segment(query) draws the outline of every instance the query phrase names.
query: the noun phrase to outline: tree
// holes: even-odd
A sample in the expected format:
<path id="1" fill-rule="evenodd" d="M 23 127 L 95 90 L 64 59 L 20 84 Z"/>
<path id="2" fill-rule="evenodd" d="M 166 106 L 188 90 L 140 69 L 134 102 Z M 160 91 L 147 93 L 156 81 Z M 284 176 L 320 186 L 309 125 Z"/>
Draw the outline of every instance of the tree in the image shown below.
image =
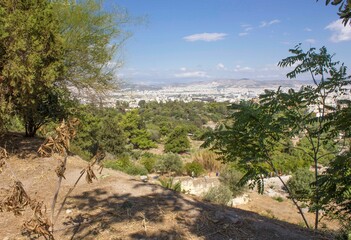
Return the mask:
<path id="1" fill-rule="evenodd" d="M 272 171 L 276 174 L 288 191 L 305 222 L 306 226 L 309 226 L 298 204 L 284 181 L 280 178 L 274 155 L 277 150 L 288 147 L 286 139 L 298 136 L 303 136 L 308 140 L 307 151 L 296 146 L 288 146 L 303 151 L 314 168 L 314 196 L 310 199 L 311 205 L 315 211 L 315 228 L 318 228 L 321 193 L 317 181 L 319 177 L 318 164 L 324 158 L 337 155 L 340 148 L 326 153 L 322 149 L 328 149 L 327 145 L 337 137 L 339 132 L 335 127 L 335 115 L 338 110 L 336 106 L 327 101 L 339 97 L 346 91 L 344 87 L 350 82 L 350 78 L 346 74 L 346 68 L 343 64 L 338 68 L 338 62 L 332 62 L 332 55 L 330 55 L 324 46 L 317 52 L 313 47 L 305 53 L 299 45 L 289 51 L 294 55 L 284 59 L 278 65 L 282 67 L 295 66 L 294 70 L 286 75 L 290 78 L 294 78 L 299 74 L 308 72 L 311 76 L 314 85 L 304 86 L 298 91 L 291 89 L 287 92 L 283 92 L 280 88 L 276 91 L 267 91 L 259 97 L 259 103 L 247 102 L 231 105 L 232 113 L 227 123 L 221 126 L 208 136 L 206 143 L 208 145 L 212 144 L 212 148 L 222 153 L 224 161 L 236 161 L 247 171 L 241 181 L 242 185 L 252 179 L 254 184 L 258 184 L 258 189 L 261 193 L 264 187 L 262 179 Z"/>
<path id="2" fill-rule="evenodd" d="M 56 78 L 64 72 L 63 53 L 63 43 L 59 30 L 59 20 L 54 16 L 53 4 L 45 0 L 37 0 L 35 1 L 2 1 L 0 4 L 0 18 L 2 23 L 0 33 L 0 47 L 1 51 L 0 62 L 0 75 L 3 79 L 0 83 L 2 89 L 5 89 L 6 100 L 13 103 L 16 109 L 23 118 L 26 123 L 26 136 L 33 136 L 38 128 L 41 124 L 37 122 L 38 110 L 46 111 L 42 108 L 49 107 L 45 103 L 49 104 L 54 92 Z"/>
<path id="3" fill-rule="evenodd" d="M 339 6 L 338 14 L 344 25 L 346 26 L 350 20 L 351 16 L 351 1 L 347 0 L 326 0 L 326 5 L 329 5 L 330 3 L 335 6 Z"/>
<path id="4" fill-rule="evenodd" d="M 190 142 L 187 136 L 187 133 L 183 127 L 179 126 L 178 125 L 169 135 L 165 143 L 165 152 L 181 153 L 186 151 L 189 150 L 190 146 Z"/>
<path id="5" fill-rule="evenodd" d="M 133 110 L 128 112 L 123 116 L 120 124 L 125 133 L 127 138 L 128 138 L 130 143 L 132 143 L 135 148 L 146 149 L 148 149 L 156 146 L 156 145 L 151 139 L 151 135 L 145 128 L 145 124 L 143 120 L 139 115 L 137 110 Z"/>
<path id="6" fill-rule="evenodd" d="M 48 109 L 57 110 L 66 108 L 64 99 L 70 96 L 73 88 L 75 93 L 82 93 L 86 94 L 101 93 L 115 86 L 113 79 L 113 71 L 121 62 L 114 64 L 113 56 L 126 38 L 120 26 L 129 20 L 123 12 L 107 12 L 102 10 L 102 1 L 87 0 L 81 1 L 66 1 L 60 0 L 56 1 L 40 0 L 29 1 L 21 0 L 15 1 L 5 0 L 0 3 L 0 86 L 6 101 L 14 105 L 14 109 L 22 117 L 26 127 L 26 136 L 34 136 L 38 128 L 49 119 L 53 120 L 62 118 L 62 114 L 58 114 Z M 63 108 L 53 108 L 52 103 Z"/>

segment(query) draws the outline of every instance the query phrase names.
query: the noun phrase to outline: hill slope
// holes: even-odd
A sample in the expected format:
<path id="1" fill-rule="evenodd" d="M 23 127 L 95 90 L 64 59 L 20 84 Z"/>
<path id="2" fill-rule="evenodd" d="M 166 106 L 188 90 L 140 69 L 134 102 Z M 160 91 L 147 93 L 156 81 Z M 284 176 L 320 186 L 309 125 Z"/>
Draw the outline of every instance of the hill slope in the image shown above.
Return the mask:
<path id="1" fill-rule="evenodd" d="M 199 201 L 183 194 L 179 194 L 156 185 L 141 182 L 136 178 L 117 171 L 104 169 L 102 174 L 97 174 L 98 180 L 91 184 L 86 183 L 83 178 L 68 199 L 55 227 L 55 239 L 184 239 L 301 239 L 330 239 L 330 236 L 314 233 L 298 226 L 277 220 L 263 217 L 255 213 L 238 209 L 214 205 Z M 53 193 L 56 187 L 56 176 L 54 172 L 58 160 L 54 158 L 40 158 L 28 150 L 27 154 L 14 155 L 10 157 L 9 164 L 16 175 L 17 179 L 21 180 L 30 197 L 43 201 L 48 207 L 48 215 Z M 26 212 L 23 216 L 17 217 L 5 212 L 0 214 L 0 239 L 27 239 L 20 234 L 21 224 L 29 216 Z M 87 163 L 74 155 L 68 159 L 68 164 L 59 199 L 60 204 L 62 197 L 75 182 L 81 170 L 86 167 Z M 0 194 L 12 181 L 9 177 L 10 171 L 7 167 L 0 176 Z M 20 143 L 12 146 L 21 146 Z"/>

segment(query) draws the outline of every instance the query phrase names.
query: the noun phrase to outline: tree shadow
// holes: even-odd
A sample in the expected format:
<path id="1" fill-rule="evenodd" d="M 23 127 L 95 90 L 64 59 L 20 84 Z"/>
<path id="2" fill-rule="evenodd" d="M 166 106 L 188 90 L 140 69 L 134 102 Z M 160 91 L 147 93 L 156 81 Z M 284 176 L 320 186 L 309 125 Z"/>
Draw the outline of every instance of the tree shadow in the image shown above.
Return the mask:
<path id="1" fill-rule="evenodd" d="M 97 188 L 70 197 L 65 208 L 73 211 L 71 215 L 63 217 L 61 229 L 57 229 L 57 234 L 61 234 L 62 238 L 79 239 L 110 239 L 203 239 L 207 240 L 240 239 L 328 239 L 332 237 L 319 232 L 314 232 L 304 228 L 275 219 L 266 218 L 255 213 L 238 209 L 197 201 L 185 195 L 165 189 L 154 193 L 140 196 L 134 196 L 130 193 L 124 194 L 118 194 Z M 161 190 L 157 185 L 141 183 L 134 186 L 137 188 L 152 185 L 156 189 Z"/>

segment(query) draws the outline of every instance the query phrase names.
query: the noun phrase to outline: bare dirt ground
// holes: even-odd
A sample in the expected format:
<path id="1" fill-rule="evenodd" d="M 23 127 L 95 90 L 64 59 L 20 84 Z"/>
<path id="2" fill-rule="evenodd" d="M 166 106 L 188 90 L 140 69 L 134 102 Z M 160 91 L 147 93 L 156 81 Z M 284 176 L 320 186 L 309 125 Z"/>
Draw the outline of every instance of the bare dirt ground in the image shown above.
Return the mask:
<path id="1" fill-rule="evenodd" d="M 231 208 L 210 204 L 185 195 L 174 192 L 153 184 L 141 182 L 137 177 L 133 177 L 117 171 L 104 169 L 102 174 L 97 174 L 98 180 L 89 185 L 83 178 L 68 199 L 54 229 L 55 239 L 95 239 L 99 240 L 116 239 L 201 239 L 293 239 L 332 239 L 331 235 L 317 233 L 287 222 L 269 217 L 262 216 L 254 212 L 236 208 Z M 27 139 L 16 135 L 16 138 L 7 136 L 0 138 L 0 147 L 5 145 L 11 155 L 8 165 L 0 175 L 0 201 L 3 196 L 4 191 L 13 181 L 12 170 L 16 179 L 22 181 L 25 189 L 31 198 L 44 201 L 47 207 L 47 213 L 50 217 L 50 207 L 53 195 L 55 191 L 57 178 L 54 171 L 58 162 L 57 158 L 40 158 L 34 153 L 43 139 Z M 0 215 L 0 240 L 23 239 L 29 239 L 21 235 L 21 226 L 24 220 L 31 216 L 31 212 L 26 212 L 21 216 L 15 216 L 11 213 L 3 212 Z M 58 207 L 62 200 L 63 196 L 75 182 L 81 170 L 86 167 L 87 163 L 76 156 L 68 157 L 68 163 L 59 198 Z"/>

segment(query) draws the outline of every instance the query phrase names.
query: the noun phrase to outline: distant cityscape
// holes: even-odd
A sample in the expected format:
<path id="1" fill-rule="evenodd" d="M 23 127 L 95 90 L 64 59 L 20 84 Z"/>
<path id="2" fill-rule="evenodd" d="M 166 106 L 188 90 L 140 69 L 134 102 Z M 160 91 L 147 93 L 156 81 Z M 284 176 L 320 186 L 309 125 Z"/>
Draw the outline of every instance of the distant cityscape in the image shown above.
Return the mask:
<path id="1" fill-rule="evenodd" d="M 290 89 L 298 90 L 304 85 L 308 85 L 312 82 L 296 80 L 281 80 L 261 81 L 249 79 L 224 79 L 220 80 L 175 84 L 159 85 L 122 84 L 121 89 L 115 92 L 111 92 L 99 100 L 102 105 L 106 107 L 115 107 L 117 103 L 123 103 L 128 104 L 128 108 L 135 108 L 139 107 L 139 102 L 143 100 L 146 102 L 154 101 L 158 102 L 177 101 L 191 102 L 191 101 L 214 102 L 229 102 L 227 103 L 239 102 L 242 100 L 248 100 L 256 98 L 266 90 L 277 90 L 280 86 L 283 91 Z M 327 99 L 327 104 L 332 106 L 336 104 L 334 98 Z M 88 97 L 81 98 L 82 102 L 89 102 L 91 99 L 86 95 Z M 317 111 L 318 106 L 310 106 L 311 111 Z M 351 99 L 351 95 L 349 94 L 342 98 Z"/>
<path id="2" fill-rule="evenodd" d="M 148 85 L 124 84 L 119 91 L 110 93 L 102 100 L 104 106 L 114 107 L 117 102 L 127 102 L 130 108 L 134 108 L 138 107 L 138 103 L 142 100 L 146 102 L 153 101 L 161 102 L 174 101 L 181 101 L 188 102 L 193 101 L 214 102 L 237 102 L 241 100 L 246 100 L 258 97 L 265 89 L 276 90 L 280 87 L 284 90 L 287 90 L 291 88 L 298 90 L 302 85 L 306 85 L 307 82 L 294 80 L 270 81 L 261 81 L 246 79 L 233 80 L 228 79 L 203 82 L 198 82 L 167 85 L 156 86 Z"/>

